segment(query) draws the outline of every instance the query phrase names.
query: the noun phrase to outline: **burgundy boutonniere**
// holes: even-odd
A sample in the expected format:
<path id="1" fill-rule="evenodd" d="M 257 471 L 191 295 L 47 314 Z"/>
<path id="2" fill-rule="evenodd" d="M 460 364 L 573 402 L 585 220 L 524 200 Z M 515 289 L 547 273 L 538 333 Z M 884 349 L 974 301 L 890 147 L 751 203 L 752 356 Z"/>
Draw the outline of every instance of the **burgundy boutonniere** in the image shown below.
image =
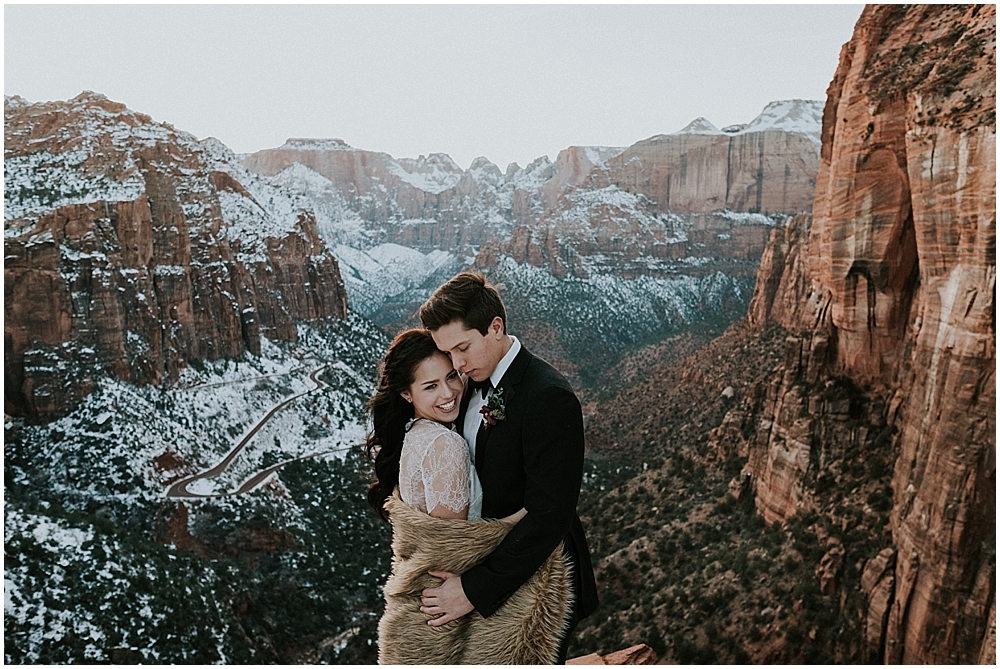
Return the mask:
<path id="1" fill-rule="evenodd" d="M 505 401 L 503 397 L 504 389 L 498 387 L 489 397 L 486 404 L 479 410 L 483 416 L 483 420 L 487 426 L 491 426 L 495 425 L 506 418 L 505 412 L 506 410 Z"/>

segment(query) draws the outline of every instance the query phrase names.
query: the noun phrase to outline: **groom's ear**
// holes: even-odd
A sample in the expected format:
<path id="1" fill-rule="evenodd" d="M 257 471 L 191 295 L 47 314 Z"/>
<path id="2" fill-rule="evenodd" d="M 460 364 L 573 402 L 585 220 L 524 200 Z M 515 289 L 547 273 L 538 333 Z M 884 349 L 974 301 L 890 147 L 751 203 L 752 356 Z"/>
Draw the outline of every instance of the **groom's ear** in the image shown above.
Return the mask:
<path id="1" fill-rule="evenodd" d="M 488 332 L 498 339 L 505 333 L 505 325 L 503 319 L 497 315 L 492 321 L 488 329 Z"/>

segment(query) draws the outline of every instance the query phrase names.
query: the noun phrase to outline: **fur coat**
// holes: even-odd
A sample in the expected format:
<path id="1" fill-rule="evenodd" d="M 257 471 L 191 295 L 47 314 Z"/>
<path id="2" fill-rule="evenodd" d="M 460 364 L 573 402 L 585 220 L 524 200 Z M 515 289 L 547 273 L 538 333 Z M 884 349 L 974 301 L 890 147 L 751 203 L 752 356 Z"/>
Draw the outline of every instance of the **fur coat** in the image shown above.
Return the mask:
<path id="1" fill-rule="evenodd" d="M 499 544 L 514 525 L 497 520 L 465 521 L 434 518 L 403 503 L 397 492 L 386 501 L 393 532 L 393 570 L 384 588 L 386 608 L 378 626 L 379 664 L 552 664 L 556 661 L 560 638 L 572 613 L 571 566 L 561 543 L 534 575 L 491 616 L 485 619 L 477 611 L 439 627 L 427 625 L 428 616 L 419 611 L 421 590 L 441 584 L 441 580 L 428 574 L 428 570 L 442 570 L 460 574 L 481 561 Z"/>

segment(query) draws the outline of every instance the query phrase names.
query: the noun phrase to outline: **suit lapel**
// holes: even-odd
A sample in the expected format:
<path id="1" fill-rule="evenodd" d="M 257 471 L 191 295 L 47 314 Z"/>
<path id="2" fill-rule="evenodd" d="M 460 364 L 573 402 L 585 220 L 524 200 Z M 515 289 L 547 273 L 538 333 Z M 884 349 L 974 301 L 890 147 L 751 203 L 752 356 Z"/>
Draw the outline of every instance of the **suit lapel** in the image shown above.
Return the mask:
<path id="1" fill-rule="evenodd" d="M 509 416 L 510 404 L 516 393 L 516 387 L 520 382 L 532 357 L 522 343 L 521 349 L 515 357 L 501 379 L 494 393 L 502 390 L 505 403 Z M 491 435 L 500 425 L 488 426 L 485 420 L 481 420 L 476 439 L 476 466 L 482 478 L 483 459 L 486 449 L 486 445 Z"/>

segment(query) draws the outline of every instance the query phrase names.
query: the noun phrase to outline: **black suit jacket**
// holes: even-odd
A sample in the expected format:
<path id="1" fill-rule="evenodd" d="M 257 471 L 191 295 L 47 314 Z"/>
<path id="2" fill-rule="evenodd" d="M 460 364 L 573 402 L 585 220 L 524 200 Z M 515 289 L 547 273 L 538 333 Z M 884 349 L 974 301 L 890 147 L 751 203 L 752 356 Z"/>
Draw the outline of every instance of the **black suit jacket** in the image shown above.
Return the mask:
<path id="1" fill-rule="evenodd" d="M 597 590 L 584 531 L 576 510 L 582 479 L 584 452 L 584 436 L 581 406 L 567 380 L 549 364 L 531 354 L 523 346 L 493 392 L 503 392 L 506 418 L 493 426 L 480 427 L 477 437 L 475 465 L 483 488 L 483 518 L 499 518 L 512 514 L 524 507 L 528 513 L 485 560 L 462 575 L 463 588 L 469 600 L 483 617 L 491 615 L 528 579 L 563 539 L 573 561 L 576 586 L 575 619 L 579 620 L 597 609 Z M 467 391 L 458 424 L 462 426 L 469 400 Z"/>

